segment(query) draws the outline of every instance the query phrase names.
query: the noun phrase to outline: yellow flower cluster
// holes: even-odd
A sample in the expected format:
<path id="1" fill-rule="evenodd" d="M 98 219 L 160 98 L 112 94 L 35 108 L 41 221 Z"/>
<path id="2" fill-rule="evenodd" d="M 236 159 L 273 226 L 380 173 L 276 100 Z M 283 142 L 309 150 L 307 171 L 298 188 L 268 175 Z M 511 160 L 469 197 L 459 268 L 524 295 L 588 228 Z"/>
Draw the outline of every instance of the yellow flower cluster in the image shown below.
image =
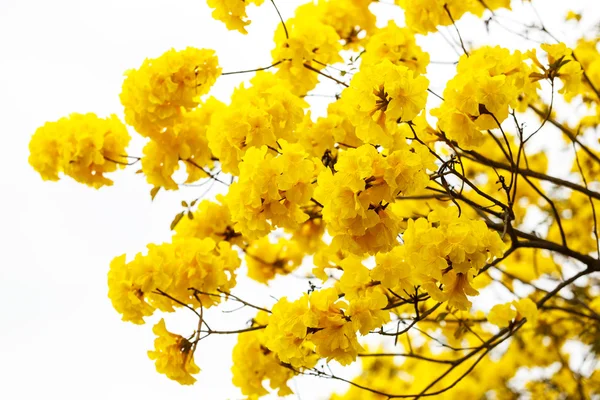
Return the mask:
<path id="1" fill-rule="evenodd" d="M 453 206 L 446 209 L 437 209 L 431 212 L 426 219 L 409 220 L 408 227 L 403 235 L 404 245 L 404 261 L 413 268 L 415 273 L 422 276 L 417 278 L 431 297 L 438 301 L 448 301 L 448 305 L 463 310 L 469 309 L 471 304 L 466 295 L 472 296 L 478 294 L 471 284 L 472 277 L 493 258 L 502 256 L 504 249 L 504 245 L 498 233 L 489 229 L 483 221 L 469 219 L 463 216 L 458 217 L 458 209 Z M 407 274 L 407 268 L 405 264 L 399 273 L 401 278 L 406 279 L 402 276 Z M 438 288 L 438 283 L 442 283 L 442 290 Z"/>
<path id="2" fill-rule="evenodd" d="M 314 217 L 309 216 L 308 220 L 301 224 L 299 228 L 291 231 L 292 236 L 292 240 L 296 246 L 298 246 L 301 252 L 308 255 L 313 254 L 324 245 L 323 237 L 325 230 L 325 224 L 319 214 L 320 206 L 315 205 L 311 208 L 307 206 L 304 210 L 309 214 L 313 213 Z"/>
<path id="3" fill-rule="evenodd" d="M 470 57 L 462 56 L 457 67 L 457 75 L 448 82 L 443 95 L 444 101 L 440 107 L 430 112 L 438 118 L 438 128 L 446 134 L 447 138 L 454 140 L 461 146 L 466 148 L 477 147 L 483 142 L 484 136 L 481 130 L 496 129 L 508 116 L 510 107 L 524 112 L 530 99 L 536 98 L 536 90 L 540 84 L 532 81 L 529 77 L 532 70 L 525 62 L 526 57 L 518 51 L 511 54 L 509 50 L 498 47 L 483 47 L 471 53 Z"/>
<path id="4" fill-rule="evenodd" d="M 143 150 L 142 169 L 149 183 L 156 187 L 163 187 L 167 189 L 177 190 L 178 186 L 171 176 L 179 169 L 179 161 L 185 161 L 187 176 L 185 183 L 191 183 L 207 177 L 207 173 L 203 168 L 212 166 L 212 154 L 209 148 L 206 132 L 212 116 L 217 110 L 224 108 L 224 104 L 211 97 L 207 102 L 188 112 L 182 112 L 177 122 L 163 134 L 170 135 L 169 139 L 158 141 L 152 140 L 147 143 Z"/>
<path id="5" fill-rule="evenodd" d="M 277 147 L 277 140 L 282 139 L 294 142 L 294 133 L 296 126 L 302 122 L 304 115 L 303 108 L 307 106 L 305 102 L 291 92 L 288 84 L 271 73 L 259 73 L 250 81 L 252 86 L 246 89 L 243 85 L 235 91 L 231 97 L 231 104 L 223 108 L 213 116 L 207 134 L 210 148 L 215 156 L 219 159 L 223 172 L 239 175 L 239 165 L 248 148 L 264 146 Z"/>
<path id="6" fill-rule="evenodd" d="M 398 244 L 397 236 L 400 232 L 399 219 L 387 207 L 400 195 L 407 195 L 424 188 L 429 182 L 428 169 L 435 170 L 433 160 L 426 147 L 420 145 L 408 146 L 401 150 L 394 151 L 386 157 L 370 145 L 364 145 L 356 149 L 350 149 L 340 154 L 335 166 L 336 171 L 335 175 L 329 170 L 323 170 L 319 175 L 314 197 L 324 206 L 322 212 L 329 234 L 334 236 L 334 243 L 339 243 L 341 248 L 347 249 L 358 254 L 368 253 L 373 254 L 380 251 L 388 251 Z"/>
<path id="7" fill-rule="evenodd" d="M 288 380 L 294 376 L 294 370 L 282 366 L 276 354 L 267 348 L 264 330 L 257 330 L 240 334 L 232 353 L 233 364 L 232 368 L 233 378 L 233 384 L 241 389 L 242 394 L 251 398 L 265 395 L 269 393 L 262 383 L 268 379 L 270 388 L 278 390 L 277 394 L 281 397 L 289 395 L 293 393 L 287 384 Z M 269 323 L 269 315 L 261 310 L 253 320 L 253 326 L 263 326 Z"/>
<path id="8" fill-rule="evenodd" d="M 309 201 L 314 189 L 312 182 L 316 173 L 316 165 L 299 144 L 288 144 L 284 139 L 278 142 L 281 149 L 280 153 L 273 157 L 272 151 L 265 146 L 249 148 L 240 164 L 240 176 L 238 181 L 231 185 L 225 201 L 230 210 L 235 230 L 240 232 L 249 239 L 256 239 L 267 234 L 276 227 L 295 229 L 310 217 L 300 207 Z"/>
<path id="9" fill-rule="evenodd" d="M 415 293 L 415 287 L 418 283 L 418 277 L 415 267 L 406 261 L 406 248 L 403 246 L 398 246 L 386 253 L 378 253 L 376 256 L 376 265 L 370 273 L 372 280 L 381 282 L 382 286 L 391 290 L 395 293 L 404 293 L 411 294 Z"/>
<path id="10" fill-rule="evenodd" d="M 150 138 L 160 143 L 171 140 L 171 133 L 165 130 L 178 123 L 183 112 L 193 110 L 199 103 L 199 96 L 207 93 L 222 71 L 218 66 L 218 60 L 213 50 L 189 48 L 179 51 L 172 49 L 155 59 L 146 59 L 139 69 L 127 71 L 120 98 L 125 110 L 125 121 L 132 126 L 142 135 Z"/>
<path id="11" fill-rule="evenodd" d="M 438 26 L 448 26 L 459 20 L 465 13 L 469 12 L 478 16 L 482 15 L 485 8 L 492 10 L 500 8 L 510 8 L 510 0 L 486 0 L 485 2 L 476 0 L 395 0 L 404 9 L 405 15 L 406 25 L 417 33 L 425 34 L 437 31 Z"/>
<path id="12" fill-rule="evenodd" d="M 83 114 L 74 113 L 69 116 L 54 122 L 49 122 L 36 130 L 29 144 L 29 163 L 41 176 L 45 180 L 55 181 L 59 179 L 59 174 L 63 173 L 81 183 L 97 188 L 107 185 L 112 185 L 113 181 L 105 177 L 103 173 L 112 172 L 128 162 L 126 150 L 130 137 L 124 124 L 114 115 L 104 119 L 100 118 L 93 113 Z"/>
<path id="13" fill-rule="evenodd" d="M 600 123 L 600 106 L 598 103 L 600 98 L 594 89 L 600 88 L 600 53 L 597 47 L 598 41 L 598 37 L 594 40 L 580 39 L 573 51 L 582 69 L 586 71 L 587 79 L 583 79 L 583 84 L 582 97 L 584 102 L 589 104 L 593 113 L 581 119 L 579 126 L 584 129 L 588 127 L 597 127 Z"/>
<path id="14" fill-rule="evenodd" d="M 208 6 L 214 9 L 212 16 L 214 19 L 223 22 L 229 30 L 236 30 L 243 34 L 247 34 L 246 27 L 252 22 L 247 19 L 246 8 L 248 4 L 254 4 L 259 7 L 265 0 L 251 0 L 247 1 L 231 0 L 207 0 Z"/>
<path id="15" fill-rule="evenodd" d="M 518 315 L 522 318 L 527 318 L 528 321 L 532 322 L 536 321 L 538 312 L 536 304 L 530 298 L 526 298 L 514 301 L 512 303 L 500 304 L 494 305 L 490 311 L 487 318 L 489 322 L 502 328 L 508 326 L 511 321 Z"/>
<path id="16" fill-rule="evenodd" d="M 246 255 L 245 259 L 248 270 L 248 277 L 262 283 L 266 283 L 277 275 L 285 275 L 290 273 L 301 265 L 304 255 L 299 245 L 294 241 L 283 238 L 279 239 L 276 243 L 272 243 L 267 236 L 261 238 L 252 242 L 249 246 L 245 248 Z"/>
<path id="17" fill-rule="evenodd" d="M 359 319 L 354 319 L 348 314 L 349 308 L 348 302 L 339 299 L 337 291 L 334 287 L 310 293 L 293 302 L 289 302 L 285 297 L 279 300 L 273 308 L 269 323 L 264 333 L 268 349 L 276 353 L 281 361 L 289 364 L 295 368 L 312 368 L 318 361 L 311 349 L 319 356 L 330 360 L 334 359 L 343 365 L 347 365 L 356 359 L 358 352 L 363 350 L 358 341 L 356 332 L 360 327 Z"/>
<path id="18" fill-rule="evenodd" d="M 535 48 L 528 53 L 534 64 L 543 73 L 537 72 L 531 75 L 535 79 L 542 79 L 546 78 L 552 80 L 557 77 L 562 81 L 563 86 L 558 92 L 564 94 L 566 99 L 569 100 L 580 93 L 583 88 L 583 71 L 579 62 L 575 61 L 573 57 L 573 51 L 567 47 L 563 42 L 556 44 L 543 44 L 539 47 L 547 53 L 548 65 L 547 67 L 542 64 L 537 57 Z"/>
<path id="19" fill-rule="evenodd" d="M 229 210 L 223 203 L 224 197 L 220 195 L 216 197 L 219 203 L 203 199 L 199 204 L 197 208 L 193 213 L 193 219 L 187 218 L 181 220 L 177 225 L 175 231 L 175 238 L 195 238 L 199 239 L 210 238 L 218 243 L 223 240 L 237 245 L 241 245 L 241 235 L 233 230 L 233 224 Z"/>
<path id="20" fill-rule="evenodd" d="M 598 38 L 592 40 L 580 39 L 573 50 L 573 54 L 578 58 L 576 62 L 580 64 L 581 68 L 585 70 L 589 83 L 585 79 L 584 82 L 586 91 L 584 97 L 584 101 L 591 102 L 600 100 L 593 90 L 591 85 L 596 88 L 600 87 L 600 53 L 598 49 Z"/>
<path id="21" fill-rule="evenodd" d="M 288 82 L 291 86 L 292 92 L 297 95 L 304 95 L 318 84 L 318 76 L 313 70 L 320 71 L 328 65 L 343 61 L 339 54 L 341 50 L 340 38 L 333 27 L 320 21 L 316 15 L 311 18 L 294 18 L 286 21 L 288 39 L 282 25 L 277 28 L 274 38 L 275 46 L 271 53 L 274 64 L 279 62 L 277 76 Z"/>
<path id="22" fill-rule="evenodd" d="M 357 339 L 357 332 L 364 335 L 390 321 L 390 312 L 384 309 L 388 304 L 388 299 L 382 287 L 373 278 L 375 270 L 371 271 L 363 265 L 360 258 L 352 255 L 340 260 L 338 268 L 343 269 L 343 275 L 335 287 L 312 292 L 293 302 L 283 298 L 273 307 L 273 314 L 265 331 L 266 344 L 269 349 L 275 352 L 281 361 L 290 364 L 295 368 L 311 368 L 316 361 L 315 355 L 306 349 L 313 349 L 318 358 L 334 359 L 343 365 L 349 364 L 355 360 L 358 353 L 363 350 Z"/>
<path id="23" fill-rule="evenodd" d="M 425 74 L 427 65 L 429 64 L 430 58 L 429 54 L 423 51 L 417 44 L 413 32 L 406 28 L 399 28 L 393 20 L 390 20 L 387 26 L 378 30 L 370 37 L 368 42 L 365 47 L 365 52 L 361 58 L 361 66 L 372 65 L 377 64 L 383 60 L 388 60 L 393 64 L 405 66 L 411 70 L 416 74 Z"/>
<path id="24" fill-rule="evenodd" d="M 157 372 L 164 374 L 169 378 L 178 382 L 183 385 L 188 385 L 193 384 L 196 380 L 192 375 L 199 373 L 201 369 L 194 363 L 193 345 L 189 340 L 179 335 L 168 332 L 163 318 L 153 328 L 153 332 L 157 337 L 154 342 L 155 350 L 147 352 L 150 359 L 155 360 L 155 364 Z"/>
<path id="25" fill-rule="evenodd" d="M 142 169 L 149 183 L 155 186 L 174 190 L 178 189 L 178 185 L 172 178 L 173 173 L 178 169 L 180 161 L 186 161 L 187 176 L 186 184 L 207 176 L 203 168 L 212 165 L 212 157 L 206 136 L 206 127 L 210 122 L 212 115 L 225 105 L 212 98 L 202 104 L 199 96 L 207 93 L 221 72 L 214 51 L 189 47 L 181 51 L 172 49 L 155 59 L 146 59 L 139 69 L 127 71 L 120 98 L 124 108 L 126 122 L 133 127 L 143 136 L 151 139 L 143 149 Z"/>
<path id="26" fill-rule="evenodd" d="M 232 249 L 229 243 L 224 241 L 218 243 L 208 238 L 202 239 L 187 238 L 160 245 L 148 245 L 148 251 L 146 255 L 140 253 L 128 264 L 125 255 L 117 257 L 111 262 L 108 278 L 109 296 L 116 311 L 122 314 L 122 320 L 140 324 L 144 323 L 143 317 L 152 315 L 157 308 L 166 312 L 171 312 L 181 305 L 164 296 L 161 292 L 195 307 L 210 307 L 219 303 L 221 298 L 217 296 L 212 296 L 202 293 L 218 294 L 218 289 L 227 292 L 236 285 L 235 272 L 241 263 L 236 251 Z M 193 288 L 200 292 L 196 293 L 189 288 Z"/>
<path id="27" fill-rule="evenodd" d="M 351 255 L 340 261 L 339 266 L 343 271 L 343 274 L 336 285 L 338 291 L 344 295 L 344 299 L 349 303 L 348 315 L 350 319 L 356 322 L 359 331 L 362 335 L 366 335 L 372 330 L 381 326 L 390 321 L 390 312 L 384 309 L 388 304 L 388 299 L 383 288 L 375 278 L 377 275 L 376 269 L 370 270 L 361 263 L 361 258 Z"/>
<path id="28" fill-rule="evenodd" d="M 510 7 L 510 0 L 394 0 L 404 11 L 405 26 L 376 17 L 379 5 L 370 0 L 314 0 L 297 8 L 283 23 L 288 10 L 271 10 L 276 25 L 270 64 L 257 61 L 225 74 L 249 78 L 236 87 L 228 100 L 219 101 L 209 93 L 222 72 L 214 50 L 201 49 L 170 50 L 126 73 L 120 97 L 127 123 L 145 139 L 142 157 L 129 157 L 125 151 L 130 139 L 126 126 L 115 117 L 75 114 L 39 128 L 31 138 L 29 162 L 44 180 L 58 180 L 62 174 L 96 188 L 113 183 L 104 175 L 139 161 L 153 198 L 160 188 L 172 190 L 200 180 L 218 186 L 216 200 L 203 200 L 213 187 L 181 202 L 183 208 L 172 222 L 172 242 L 154 246 L 128 260 L 124 254 L 112 260 L 108 274 L 108 297 L 123 320 L 142 325 L 150 315 L 181 310 L 199 317 L 190 336 L 169 333 L 162 318 L 154 327 L 154 350 L 147 352 L 159 372 L 182 384 L 193 384 L 199 369 L 194 360 L 196 345 L 208 335 L 239 334 L 232 355 L 233 383 L 251 400 L 272 393 L 280 398 L 292 394 L 290 379 L 301 374 L 345 380 L 326 367 L 331 360 L 346 366 L 363 357 L 363 370 L 346 394 L 333 399 L 373 399 L 406 397 L 497 398 L 594 398 L 600 387 L 600 374 L 574 371 L 564 345 L 572 340 L 598 353 L 600 303 L 590 275 L 598 270 L 597 218 L 600 159 L 596 130 L 600 123 L 600 39 L 587 35 L 572 49 L 560 42 L 521 52 L 490 45 L 473 50 L 464 45 L 473 42 L 459 21 L 464 15 L 487 16 L 484 25 L 504 26 L 505 17 L 493 10 Z M 265 0 L 207 0 L 214 18 L 245 35 L 249 25 L 248 4 L 261 5 Z M 431 73 L 428 33 L 452 24 L 450 46 L 464 50 L 458 61 L 437 58 L 435 70 L 445 68 L 454 75 Z M 246 276 L 269 290 L 296 277 L 301 284 L 284 288 L 286 294 L 272 306 L 262 304 L 268 297 L 249 299 L 235 286 L 243 256 Z M 241 315 L 250 308 L 260 311 L 251 321 L 222 330 L 213 324 L 213 308 L 225 301 L 238 302 Z M 515 302 L 495 301 L 488 313 L 472 310 L 472 296 L 486 296 L 501 284 Z M 517 370 L 535 367 L 546 368 L 544 381 L 531 380 L 516 393 L 512 383 Z M 550 27 L 536 24 L 524 26 L 526 36 L 552 37 Z M 394 341 L 393 354 L 385 342 L 370 348 L 379 354 L 362 354 L 375 337 Z M 535 113 L 541 121 L 533 127 L 522 118 L 525 112 Z M 585 21 L 586 16 L 570 13 L 568 19 Z M 555 152 L 567 161 L 554 165 Z M 437 118 L 434 129 L 427 120 L 430 116 Z M 303 274 L 308 262 L 313 274 Z M 442 97 L 435 92 L 445 84 Z"/>
<path id="29" fill-rule="evenodd" d="M 297 19 L 311 19 L 315 18 L 324 24 L 332 27 L 343 42 L 344 48 L 357 50 L 364 41 L 361 38 L 364 34 L 369 35 L 375 28 L 375 17 L 368 8 L 370 0 L 320 0 L 315 3 L 307 3 L 297 8 L 295 14 Z"/>
<path id="30" fill-rule="evenodd" d="M 393 128 L 400 122 L 407 122 L 417 117 L 424 108 L 427 100 L 428 79 L 419 75 L 415 76 L 414 71 L 403 65 L 396 65 L 387 59 L 374 65 L 367 65 L 353 77 L 350 87 L 344 91 L 342 95 L 354 112 L 350 115 L 351 121 L 356 128 L 356 135 L 365 142 L 389 148 L 392 142 L 392 136 Z M 388 130 L 388 125 L 392 126 Z"/>
<path id="31" fill-rule="evenodd" d="M 361 140 L 356 137 L 356 129 L 350 121 L 349 116 L 353 112 L 344 98 L 328 105 L 328 111 L 327 116 L 318 118 L 316 122 L 312 122 L 310 112 L 307 113 L 302 123 L 298 127 L 296 132 L 298 143 L 302 145 L 309 154 L 316 157 L 322 157 L 326 152 L 330 152 L 332 157 L 338 151 L 334 148 L 335 143 L 342 143 L 347 146 L 353 147 L 357 147 L 363 144 Z"/>

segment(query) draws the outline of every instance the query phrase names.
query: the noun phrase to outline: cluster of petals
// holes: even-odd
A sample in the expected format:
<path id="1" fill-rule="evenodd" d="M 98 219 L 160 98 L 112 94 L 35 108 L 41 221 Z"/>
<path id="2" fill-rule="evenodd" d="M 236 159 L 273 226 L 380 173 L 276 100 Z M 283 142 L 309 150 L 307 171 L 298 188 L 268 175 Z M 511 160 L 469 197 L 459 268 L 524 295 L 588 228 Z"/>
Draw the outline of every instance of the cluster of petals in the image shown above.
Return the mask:
<path id="1" fill-rule="evenodd" d="M 266 345 L 271 351 L 275 352 L 280 360 L 291 365 L 296 368 L 312 368 L 320 356 L 329 360 L 334 359 L 343 365 L 347 365 L 354 361 L 358 353 L 362 348 L 357 339 L 358 321 L 353 319 L 348 315 L 349 307 L 348 302 L 339 299 L 338 292 L 334 287 L 313 292 L 309 295 L 305 295 L 292 303 L 285 298 L 280 299 L 273 308 L 269 323 L 265 329 Z"/>
<path id="2" fill-rule="evenodd" d="M 268 72 L 261 72 L 250 80 L 251 86 L 247 87 L 242 84 L 231 96 L 231 103 L 214 114 L 208 127 L 207 136 L 210 148 L 215 157 L 219 159 L 222 171 L 230 174 L 238 175 L 240 170 L 239 165 L 247 150 L 253 147 L 267 146 L 278 148 L 277 141 L 283 139 L 293 142 L 295 129 L 302 121 L 304 117 L 304 109 L 307 105 L 303 100 L 292 93 L 287 82 Z"/>
<path id="3" fill-rule="evenodd" d="M 263 330 L 257 330 L 240 335 L 233 349 L 232 357 L 233 365 L 231 370 L 233 375 L 233 382 L 241 391 L 243 395 L 251 397 L 259 397 L 270 393 L 265 387 L 266 380 L 271 389 L 275 389 L 280 397 L 293 394 L 288 382 L 295 374 L 293 370 L 282 365 L 277 355 L 266 347 L 266 336 Z M 253 320 L 253 326 L 266 326 L 269 322 L 269 314 L 260 310 Z"/>
<path id="4" fill-rule="evenodd" d="M 157 336 L 154 342 L 155 350 L 148 351 L 148 355 L 151 360 L 155 360 L 155 365 L 157 372 L 164 374 L 171 379 L 176 381 L 183 385 L 188 385 L 192 384 L 197 380 L 192 375 L 198 374 L 201 370 L 196 364 L 194 360 L 193 344 L 187 339 L 177 334 L 172 333 L 167 330 L 164 319 L 161 319 L 153 328 L 153 333 Z"/>
<path id="5" fill-rule="evenodd" d="M 500 8 L 510 8 L 510 0 L 486 0 L 485 2 L 476 0 L 395 0 L 404 9 L 405 13 L 406 25 L 417 33 L 424 34 L 437 31 L 438 26 L 446 26 L 454 24 L 457 21 L 466 13 L 471 13 L 481 17 L 486 7 L 493 11 Z"/>
<path id="6" fill-rule="evenodd" d="M 311 18 L 293 18 L 286 21 L 286 31 L 281 25 L 277 28 L 274 39 L 275 47 L 271 52 L 273 63 L 280 63 L 276 75 L 290 84 L 293 93 L 300 96 L 315 88 L 318 82 L 318 76 L 315 71 L 320 71 L 328 65 L 343 61 L 340 55 L 341 47 L 340 38 L 333 27 L 322 22 L 315 16 Z"/>
<path id="7" fill-rule="evenodd" d="M 108 275 L 108 295 L 116 311 L 122 314 L 122 319 L 137 324 L 144 324 L 144 318 L 153 314 L 156 309 L 166 312 L 171 312 L 182 305 L 171 300 L 172 297 L 195 307 L 210 307 L 219 303 L 221 299 L 217 294 L 221 291 L 229 292 L 236 285 L 235 272 L 241 262 L 237 253 L 227 241 L 217 243 L 211 239 L 183 238 L 159 245 L 148 245 L 147 254 L 138 253 L 131 262 L 126 262 L 126 255 L 117 256 L 111 263 Z"/>
<path id="8" fill-rule="evenodd" d="M 154 59 L 146 59 L 139 68 L 127 71 L 120 98 L 125 110 L 125 121 L 132 126 L 142 135 L 160 141 L 165 128 L 175 125 L 184 111 L 189 111 L 199 105 L 199 96 L 207 93 L 215 82 L 221 71 L 218 65 L 218 60 L 213 50 L 188 47 L 180 51 L 172 49 Z"/>
<path id="9" fill-rule="evenodd" d="M 45 180 L 57 181 L 61 173 L 69 176 L 79 182 L 97 188 L 106 185 L 111 185 L 113 181 L 104 176 L 105 173 L 112 172 L 128 163 L 126 148 L 130 140 L 130 136 L 124 124 L 114 115 L 103 119 L 92 113 L 84 114 L 73 113 L 68 117 L 62 118 L 54 122 L 48 122 L 36 130 L 29 143 L 29 163 L 41 176 Z"/>
<path id="10" fill-rule="evenodd" d="M 355 149 L 350 149 L 340 154 L 334 175 L 328 168 L 319 173 L 315 197 L 323 206 L 322 214 L 329 233 L 340 246 L 358 254 L 388 251 L 398 244 L 397 236 L 401 229 L 398 219 L 387 205 L 394 202 L 397 196 L 408 195 L 425 187 L 429 180 L 426 170 L 436 168 L 428 151 L 424 146 L 407 147 L 391 153 L 386 157 L 370 145 L 364 145 Z"/>
<path id="11" fill-rule="evenodd" d="M 292 272 L 300 266 L 304 257 L 304 253 L 296 241 L 284 238 L 280 238 L 275 244 L 270 241 L 268 235 L 251 242 L 245 249 L 246 256 L 245 259 L 248 271 L 247 273 L 248 277 L 262 283 L 266 283 L 274 278 L 278 275 L 286 275 Z"/>
<path id="12" fill-rule="evenodd" d="M 443 94 L 444 101 L 440 107 L 432 110 L 431 114 L 438 118 L 438 127 L 449 138 L 465 148 L 479 147 L 484 141 L 483 130 L 498 129 L 503 121 L 508 117 L 510 108 L 525 111 L 529 101 L 537 97 L 536 93 L 539 83 L 533 81 L 528 77 L 533 70 L 526 62 L 527 56 L 518 51 L 511 54 L 509 50 L 498 47 L 481 47 L 468 56 L 461 56 L 457 68 L 457 74 L 448 82 Z"/>
<path id="13" fill-rule="evenodd" d="M 253 4 L 259 7 L 265 0 L 251 0 L 247 1 L 231 0 L 207 0 L 207 5 L 215 10 L 211 13 L 213 18 L 224 23 L 227 29 L 232 30 L 236 30 L 243 34 L 247 34 L 246 28 L 251 22 L 247 16 L 246 8 L 249 4 Z"/>
<path id="14" fill-rule="evenodd" d="M 353 110 L 351 121 L 356 127 L 356 135 L 365 142 L 389 148 L 392 142 L 392 129 L 387 125 L 396 125 L 401 122 L 408 122 L 416 118 L 424 108 L 427 101 L 427 90 L 429 83 L 428 79 L 421 75 L 417 75 L 410 69 L 403 65 L 396 65 L 387 59 L 373 65 L 367 65 L 353 77 L 349 88 L 344 91 L 343 96 Z"/>
<path id="15" fill-rule="evenodd" d="M 495 257 L 502 256 L 505 246 L 498 233 L 489 229 L 482 220 L 472 220 L 464 216 L 459 216 L 457 207 L 449 207 L 445 209 L 439 208 L 429 213 L 428 218 L 420 218 L 416 220 L 409 220 L 407 228 L 403 235 L 404 245 L 404 259 L 420 276 L 424 287 L 436 301 L 447 301 L 449 305 L 462 310 L 467 310 L 472 306 L 466 295 L 473 296 L 479 294 L 471 285 L 474 275 L 490 261 Z M 441 282 L 442 289 L 438 288 Z"/>
<path id="16" fill-rule="evenodd" d="M 310 217 L 302 210 L 301 206 L 310 201 L 314 188 L 312 182 L 316 173 L 316 164 L 306 153 L 300 145 L 287 143 L 284 139 L 278 142 L 280 149 L 278 154 L 265 146 L 249 148 L 240 164 L 240 179 L 231 185 L 225 201 L 230 211 L 235 230 L 240 232 L 249 239 L 257 239 L 267 234 L 276 227 L 281 227 L 289 229 L 296 229 Z"/>

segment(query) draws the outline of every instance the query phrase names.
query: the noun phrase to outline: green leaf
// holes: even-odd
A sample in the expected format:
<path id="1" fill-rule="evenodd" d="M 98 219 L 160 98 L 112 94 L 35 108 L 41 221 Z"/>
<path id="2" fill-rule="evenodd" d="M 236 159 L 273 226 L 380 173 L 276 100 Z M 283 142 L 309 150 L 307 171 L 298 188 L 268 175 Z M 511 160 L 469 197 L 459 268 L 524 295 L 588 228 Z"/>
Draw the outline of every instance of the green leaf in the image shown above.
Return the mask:
<path id="1" fill-rule="evenodd" d="M 181 212 L 177 214 L 171 223 L 170 228 L 170 230 L 174 230 L 177 225 L 183 217 L 185 213 L 186 212 Z"/>
<path id="2" fill-rule="evenodd" d="M 151 191 L 150 190 L 151 200 L 155 200 L 154 199 L 161 188 L 160 186 L 155 186 L 157 187 L 153 187 Z"/>

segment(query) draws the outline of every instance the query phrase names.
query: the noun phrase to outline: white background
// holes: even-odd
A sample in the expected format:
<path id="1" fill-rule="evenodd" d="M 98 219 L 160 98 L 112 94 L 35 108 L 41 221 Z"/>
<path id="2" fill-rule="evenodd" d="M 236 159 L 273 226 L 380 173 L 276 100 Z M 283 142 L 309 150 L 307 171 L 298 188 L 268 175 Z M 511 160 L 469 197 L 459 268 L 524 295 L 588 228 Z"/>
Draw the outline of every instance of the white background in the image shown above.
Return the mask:
<path id="1" fill-rule="evenodd" d="M 125 69 L 138 67 L 146 57 L 157 57 L 172 46 L 179 49 L 189 46 L 215 48 L 225 71 L 269 65 L 273 31 L 279 21 L 270 3 L 249 10 L 253 22 L 247 36 L 226 30 L 223 24 L 212 20 L 208 6 L 201 0 L 120 0 L 86 1 L 0 0 L 0 399 L 127 399 L 242 398 L 232 384 L 229 370 L 233 337 L 210 338 L 200 344 L 195 358 L 202 369 L 195 386 L 184 387 L 156 373 L 145 352 L 152 347 L 151 324 L 137 326 L 122 322 L 107 298 L 106 275 L 111 258 L 122 253 L 134 254 L 150 243 L 170 240 L 169 222 L 180 209 L 179 200 L 192 198 L 194 194 L 159 195 L 153 204 L 149 197 L 150 186 L 131 168 L 115 176 L 116 185 L 96 191 L 65 178 L 58 183 L 43 182 L 27 163 L 29 138 L 38 126 L 74 112 L 94 112 L 101 116 L 123 112 L 118 97 Z M 547 25 L 557 27 L 568 6 L 577 11 L 585 11 L 584 28 L 598 22 L 598 1 L 534 1 Z M 453 60 L 457 58 L 439 37 L 422 40 L 434 60 Z M 325 396 L 314 380 L 301 379 L 293 386 L 304 400 Z M 458 23 L 462 33 L 473 29 L 480 42 L 485 42 L 483 23 L 469 16 Z M 241 76 L 220 78 L 213 92 L 224 101 Z M 526 48 L 529 44 L 496 28 L 491 39 L 512 47 Z M 213 324 L 224 327 L 239 315 L 213 313 Z M 292 16 L 297 1 L 278 1 L 284 19 Z M 387 17 L 398 12 L 393 5 L 377 4 L 378 13 Z M 567 40 L 579 27 L 575 24 L 554 31 Z M 258 285 L 246 284 L 239 290 L 253 290 L 255 296 L 267 296 Z M 136 139 L 130 153 L 139 155 L 142 141 Z M 443 85 L 430 76 L 432 87 L 441 93 Z"/>

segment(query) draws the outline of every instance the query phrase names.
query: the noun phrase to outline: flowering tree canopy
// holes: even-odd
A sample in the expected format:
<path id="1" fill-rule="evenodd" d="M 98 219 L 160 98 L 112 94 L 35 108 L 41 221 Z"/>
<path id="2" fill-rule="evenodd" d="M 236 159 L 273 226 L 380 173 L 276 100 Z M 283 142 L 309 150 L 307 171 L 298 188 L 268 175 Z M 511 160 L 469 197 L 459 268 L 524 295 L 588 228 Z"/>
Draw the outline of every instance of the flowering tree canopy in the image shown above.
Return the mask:
<path id="1" fill-rule="evenodd" d="M 234 71 L 223 71 L 213 49 L 172 49 L 126 72 L 120 95 L 125 117 L 72 114 L 40 127 L 31 137 L 29 162 L 44 180 L 56 181 L 65 176 L 97 189 L 114 183 L 109 176 L 131 165 L 152 186 L 151 197 L 192 184 L 221 186 L 224 194 L 209 198 L 202 188 L 195 199 L 184 199 L 171 224 L 172 241 L 151 245 L 134 257 L 116 256 L 108 271 L 108 297 L 124 321 L 139 324 L 154 319 L 155 348 L 147 353 L 159 373 L 184 385 L 193 384 L 199 371 L 197 350 L 214 335 L 237 335 L 237 345 L 222 352 L 232 353 L 232 381 L 247 398 L 293 395 L 291 381 L 306 375 L 346 383 L 346 391 L 330 395 L 335 399 L 497 398 L 580 399 L 600 397 L 600 249 L 596 208 L 600 206 L 600 57 L 598 32 L 588 31 L 569 47 L 542 21 L 531 2 L 519 2 L 516 16 L 509 0 L 395 0 L 405 19 L 383 21 L 370 11 L 371 0 L 320 0 L 302 5 L 286 20 L 274 2 L 207 0 L 213 17 L 241 34 L 248 34 L 247 5 L 274 8 L 281 19 L 273 37 L 272 59 Z M 501 45 L 473 46 L 459 21 L 468 13 L 483 24 L 504 27 L 506 37 L 518 35 L 530 50 L 512 50 Z M 207 311 L 224 305 L 238 304 L 247 313 L 229 313 L 229 320 L 239 316 L 235 330 L 218 328 Z M 236 73 L 248 77 L 224 103 L 210 94 L 214 83 Z M 439 60 L 419 42 L 438 35 L 441 45 L 455 50 L 456 60 Z M 170 313 L 188 313 L 197 320 L 186 332 L 169 331 Z M 236 283 L 249 279 L 263 286 L 265 295 L 259 304 Z M 128 154 L 131 132 L 146 140 L 142 154 Z M 448 70 L 448 80 L 430 72 L 435 64 Z M 269 289 L 285 287 L 286 297 L 268 297 Z M 564 24 L 577 24 L 582 16 L 571 11 Z M 358 363 L 362 373 L 349 373 L 345 366 Z M 570 358 L 573 347 L 582 357 Z"/>

